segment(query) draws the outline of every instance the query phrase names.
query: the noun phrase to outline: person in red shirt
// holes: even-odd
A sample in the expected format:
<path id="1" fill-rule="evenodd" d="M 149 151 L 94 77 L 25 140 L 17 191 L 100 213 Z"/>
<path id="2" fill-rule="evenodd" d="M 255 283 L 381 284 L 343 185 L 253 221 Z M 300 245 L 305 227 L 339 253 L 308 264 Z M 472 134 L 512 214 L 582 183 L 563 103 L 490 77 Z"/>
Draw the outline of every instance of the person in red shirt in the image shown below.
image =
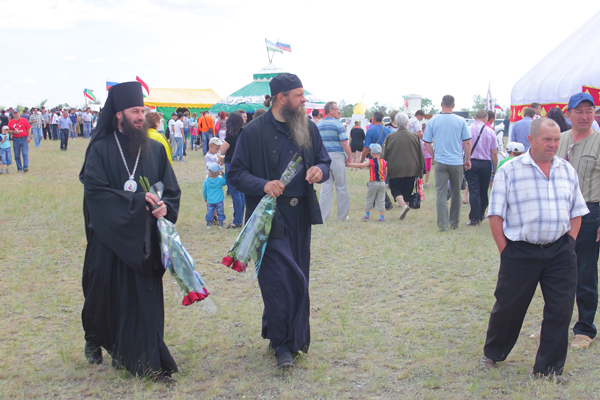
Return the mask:
<path id="1" fill-rule="evenodd" d="M 18 172 L 28 172 L 28 165 L 29 161 L 28 156 L 28 145 L 31 139 L 31 127 L 27 119 L 21 117 L 17 108 L 13 112 L 13 119 L 8 123 L 9 133 L 12 136 L 14 156 L 16 163 Z M 21 162 L 21 154 L 23 158 L 23 162 Z"/>

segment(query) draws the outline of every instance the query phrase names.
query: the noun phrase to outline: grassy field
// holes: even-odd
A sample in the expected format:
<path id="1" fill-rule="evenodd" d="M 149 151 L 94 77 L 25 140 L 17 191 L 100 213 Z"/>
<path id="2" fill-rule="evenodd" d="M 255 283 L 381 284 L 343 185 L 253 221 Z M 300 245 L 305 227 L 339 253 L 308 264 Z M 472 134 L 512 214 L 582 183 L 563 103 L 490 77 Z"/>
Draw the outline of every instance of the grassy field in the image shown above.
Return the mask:
<path id="1" fill-rule="evenodd" d="M 80 279 L 86 243 L 82 215 L 82 188 L 78 176 L 87 142 L 79 138 L 70 142 L 68 152 L 59 152 L 59 142 L 43 141 L 40 148 L 30 147 L 30 173 L 17 175 L 14 163 L 10 176 L 0 176 L 1 231 L 0 274 L 0 398 L 131 399 L 472 399 L 598 399 L 600 347 L 595 343 L 585 351 L 569 351 L 565 374 L 573 379 L 569 385 L 561 386 L 530 376 L 539 340 L 526 338 L 540 327 L 543 304 L 539 290 L 531 306 L 519 340 L 507 361 L 490 372 L 478 369 L 500 260 L 487 221 L 475 228 L 466 227 L 468 206 L 463 206 L 459 230 L 440 233 L 436 226 L 434 189 L 428 189 L 421 210 L 410 210 L 405 221 L 398 221 L 398 208 L 386 213 L 386 223 L 362 222 L 367 171 L 348 171 L 352 199 L 350 222 L 331 222 L 313 228 L 310 288 L 312 341 L 309 353 L 299 359 L 296 369 L 280 373 L 260 334 L 262 304 L 259 289 L 219 263 L 239 231 L 205 228 L 204 217 L 206 210 L 201 192 L 204 169 L 201 152 L 188 152 L 187 162 L 173 165 L 183 192 L 177 229 L 210 289 L 219 312 L 213 316 L 195 306 L 183 307 L 165 277 L 166 341 L 181 371 L 173 388 L 134 378 L 111 368 L 109 355 L 101 366 L 87 365 L 83 353 L 84 342 L 80 316 L 83 300 Z M 227 223 L 232 219 L 231 199 L 226 198 Z"/>

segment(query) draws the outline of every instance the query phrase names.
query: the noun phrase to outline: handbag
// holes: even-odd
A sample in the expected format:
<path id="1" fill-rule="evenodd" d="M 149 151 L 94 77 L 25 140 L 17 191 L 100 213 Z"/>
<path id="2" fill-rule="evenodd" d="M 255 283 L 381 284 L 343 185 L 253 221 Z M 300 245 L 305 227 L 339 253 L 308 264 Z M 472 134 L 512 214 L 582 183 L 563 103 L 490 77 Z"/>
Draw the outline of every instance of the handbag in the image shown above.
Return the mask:
<path id="1" fill-rule="evenodd" d="M 413 192 L 410 196 L 408 206 L 412 209 L 419 209 L 420 207 L 421 200 L 418 188 L 418 180 L 420 179 L 415 179 L 415 184 Z"/>

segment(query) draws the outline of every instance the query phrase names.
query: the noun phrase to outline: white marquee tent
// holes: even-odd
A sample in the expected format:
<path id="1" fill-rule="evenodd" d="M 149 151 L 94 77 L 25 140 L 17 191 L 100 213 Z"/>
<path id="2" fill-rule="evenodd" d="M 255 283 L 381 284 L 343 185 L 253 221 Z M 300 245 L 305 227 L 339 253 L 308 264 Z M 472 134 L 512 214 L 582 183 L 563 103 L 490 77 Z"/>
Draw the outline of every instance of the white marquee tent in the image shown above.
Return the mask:
<path id="1" fill-rule="evenodd" d="M 515 84 L 511 93 L 511 122 L 522 119 L 524 108 L 535 102 L 542 104 L 542 117 L 552 108 L 556 107 L 566 110 L 566 106 L 571 95 L 583 91 L 589 92 L 595 98 L 596 106 L 600 106 L 600 50 L 600 10 L 593 17 L 586 22 L 538 63 Z"/>

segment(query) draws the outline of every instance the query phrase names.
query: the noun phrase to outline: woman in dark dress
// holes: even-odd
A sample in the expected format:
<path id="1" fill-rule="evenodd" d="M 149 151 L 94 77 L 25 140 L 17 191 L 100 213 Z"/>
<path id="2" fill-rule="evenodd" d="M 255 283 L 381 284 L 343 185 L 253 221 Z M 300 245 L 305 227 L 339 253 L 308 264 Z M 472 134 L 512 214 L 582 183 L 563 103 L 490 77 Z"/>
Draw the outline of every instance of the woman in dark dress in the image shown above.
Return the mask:
<path id="1" fill-rule="evenodd" d="M 240 113 L 234 112 L 228 116 L 226 123 L 226 134 L 225 139 L 220 148 L 221 155 L 224 155 L 225 174 L 228 190 L 231 196 L 234 210 L 233 221 L 227 227 L 227 229 L 234 228 L 241 228 L 243 225 L 243 217 L 245 205 L 245 201 L 244 194 L 234 189 L 229 181 L 229 170 L 238 137 L 239 134 L 243 125 L 243 119 Z"/>
<path id="2" fill-rule="evenodd" d="M 361 155 L 363 150 L 365 137 L 365 131 L 361 127 L 361 122 L 357 120 L 354 125 L 350 132 L 350 144 L 352 156 L 352 163 L 359 163 Z"/>

